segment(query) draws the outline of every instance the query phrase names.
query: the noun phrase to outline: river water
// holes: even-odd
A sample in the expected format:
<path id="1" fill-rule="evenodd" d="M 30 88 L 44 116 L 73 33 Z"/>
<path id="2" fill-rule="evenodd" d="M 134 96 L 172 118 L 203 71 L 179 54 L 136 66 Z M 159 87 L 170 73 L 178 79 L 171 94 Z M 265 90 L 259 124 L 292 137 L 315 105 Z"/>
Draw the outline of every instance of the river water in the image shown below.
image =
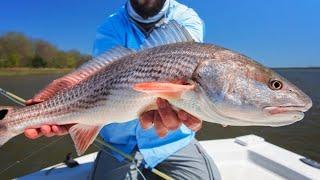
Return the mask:
<path id="1" fill-rule="evenodd" d="M 209 123 L 205 123 L 201 131 L 197 134 L 197 138 L 201 140 L 228 138 L 250 134 L 255 134 L 264 138 L 268 141 L 272 143 L 313 159 L 320 161 L 320 69 L 276 69 L 279 73 L 286 77 L 299 87 L 311 97 L 314 104 L 311 110 L 307 112 L 304 120 L 288 126 L 275 128 L 267 127 L 228 127 L 224 128 L 219 125 Z M 40 138 L 37 140 L 28 140 L 22 135 L 16 137 L 0 148 L 0 179 L 6 179 L 21 176 L 43 168 L 60 162 L 64 160 L 67 153 L 71 152 L 75 155 L 73 144 L 68 135 L 61 138 Z M 49 75 L 21 76 L 0 77 L 0 87 L 16 94 L 24 98 L 29 98 L 51 81 L 56 78 L 61 76 L 61 74 Z M 14 105 L 13 103 L 1 96 L 0 101 L 0 105 Z M 87 153 L 97 151 L 92 145 Z"/>

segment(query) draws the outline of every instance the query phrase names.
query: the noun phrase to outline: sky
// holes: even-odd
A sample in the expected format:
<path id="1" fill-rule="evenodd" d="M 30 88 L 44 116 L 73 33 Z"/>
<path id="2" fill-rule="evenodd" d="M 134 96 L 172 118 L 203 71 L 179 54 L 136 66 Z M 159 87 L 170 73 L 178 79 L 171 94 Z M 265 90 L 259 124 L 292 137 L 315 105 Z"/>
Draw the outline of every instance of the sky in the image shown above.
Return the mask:
<path id="1" fill-rule="evenodd" d="M 242 53 L 270 67 L 301 67 L 320 66 L 320 0 L 314 0 L 210 0 L 177 0 L 182 3 L 194 9 L 205 22 L 205 42 L 216 44 Z M 10 31 L 21 32 L 33 38 L 40 38 L 49 41 L 55 45 L 60 49 L 65 50 L 76 49 L 84 53 L 91 54 L 97 26 L 106 18 L 119 7 L 124 4 L 125 0 L 53 0 L 55 1 L 47 0 L 2 0 L 0 3 L 0 34 Z"/>

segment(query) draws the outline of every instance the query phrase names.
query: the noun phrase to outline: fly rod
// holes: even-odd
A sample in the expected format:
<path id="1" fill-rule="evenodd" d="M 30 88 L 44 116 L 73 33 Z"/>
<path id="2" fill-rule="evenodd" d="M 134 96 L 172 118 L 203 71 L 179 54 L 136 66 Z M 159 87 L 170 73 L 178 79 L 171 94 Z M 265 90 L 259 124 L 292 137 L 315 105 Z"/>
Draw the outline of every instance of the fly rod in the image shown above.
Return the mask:
<path id="1" fill-rule="evenodd" d="M 113 151 L 119 154 L 127 159 L 131 161 L 134 161 L 135 160 L 134 157 L 118 149 L 106 142 L 99 139 L 95 139 L 95 141 L 99 143 Z M 173 180 L 173 178 L 166 174 L 160 171 L 155 168 L 150 168 L 148 169 L 152 171 L 151 172 L 161 177 L 166 180 Z"/>
<path id="2" fill-rule="evenodd" d="M 20 105 L 25 106 L 25 102 L 27 102 L 22 98 L 14 94 L 4 90 L 5 89 L 0 88 L 0 94 L 1 94 L 14 102 Z"/>

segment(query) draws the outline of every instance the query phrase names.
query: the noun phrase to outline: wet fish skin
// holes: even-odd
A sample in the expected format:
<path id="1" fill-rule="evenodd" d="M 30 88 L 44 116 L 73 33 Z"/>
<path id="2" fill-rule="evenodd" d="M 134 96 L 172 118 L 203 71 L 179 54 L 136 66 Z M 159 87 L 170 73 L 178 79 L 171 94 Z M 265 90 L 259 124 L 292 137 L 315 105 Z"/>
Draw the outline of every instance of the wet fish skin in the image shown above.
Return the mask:
<path id="1" fill-rule="evenodd" d="M 214 60 L 208 60 L 202 63 L 202 67 L 198 67 L 196 81 L 200 83 L 208 98 L 207 102 L 211 102 L 211 109 L 215 109 L 216 114 L 220 114 L 216 119 L 220 119 L 220 123 L 226 125 L 249 126 L 257 125 L 264 126 L 279 126 L 291 124 L 304 118 L 304 113 L 311 108 L 312 102 L 309 96 L 308 96 L 297 87 L 286 79 L 270 69 L 265 67 L 260 64 L 241 54 L 225 49 L 214 52 Z M 270 83 L 275 80 L 281 83 L 282 88 L 277 90 L 270 88 Z M 272 113 L 271 109 L 279 109 L 278 113 Z"/>
<path id="2" fill-rule="evenodd" d="M 183 109 L 198 118 L 206 121 L 228 125 L 246 126 L 251 125 L 276 126 L 290 124 L 303 118 L 303 112 L 309 109 L 312 103 L 309 97 L 296 87 L 274 72 L 238 53 L 213 45 L 189 42 L 187 43 L 178 43 L 161 46 L 149 49 L 123 57 L 111 63 L 103 69 L 71 88 L 62 90 L 45 102 L 31 106 L 13 110 L 9 112 L 0 124 L 0 144 L 4 144 L 9 139 L 21 133 L 27 128 L 37 128 L 45 124 L 80 124 L 70 131 L 74 141 L 80 141 L 77 149 L 82 149 L 77 153 L 82 154 L 88 145 L 83 145 L 79 133 L 89 137 L 96 135 L 102 126 L 115 122 L 125 122 L 138 117 L 141 112 L 154 108 L 155 100 L 160 94 L 148 94 L 134 90 L 134 85 L 147 82 L 175 82 L 179 80 L 188 82 L 195 85 L 194 89 L 183 93 L 177 98 L 168 98 L 169 102 L 178 108 Z M 270 107 L 279 108 L 284 107 L 298 107 L 285 113 L 271 114 L 265 108 Z M 271 79 L 279 79 L 283 84 L 284 89 L 276 91 L 269 89 L 269 83 Z"/>
<path id="3" fill-rule="evenodd" d="M 132 89 L 133 85 L 140 82 L 153 81 L 157 81 L 170 82 L 179 79 L 187 79 L 191 77 L 193 72 L 201 58 L 205 56 L 199 51 L 204 45 L 196 44 L 190 47 L 191 43 L 163 46 L 147 50 L 125 57 L 113 62 L 104 69 L 70 89 L 63 90 L 45 102 L 14 110 L 7 114 L 0 124 L 4 132 L 6 140 L 21 133 L 27 128 L 37 128 L 44 124 L 72 124 L 76 123 L 83 124 L 90 126 L 102 126 L 114 122 L 124 122 L 139 117 L 137 112 L 141 112 L 143 108 L 152 104 L 156 97 L 152 96 L 147 96 Z M 124 113 L 118 114 L 119 111 Z"/>

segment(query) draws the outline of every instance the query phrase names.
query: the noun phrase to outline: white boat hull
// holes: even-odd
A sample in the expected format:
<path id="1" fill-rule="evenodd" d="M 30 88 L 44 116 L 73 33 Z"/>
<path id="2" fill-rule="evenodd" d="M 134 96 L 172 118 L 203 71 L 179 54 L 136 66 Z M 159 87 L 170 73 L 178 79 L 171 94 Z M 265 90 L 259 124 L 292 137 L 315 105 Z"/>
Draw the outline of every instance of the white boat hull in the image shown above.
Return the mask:
<path id="1" fill-rule="evenodd" d="M 238 180 L 277 179 L 297 179 L 301 180 L 306 179 L 320 179 L 320 169 L 312 167 L 300 161 L 300 159 L 304 157 L 292 152 L 274 145 L 263 140 L 263 138 L 253 135 L 248 135 L 230 139 L 228 139 L 201 141 L 202 145 L 213 159 L 217 166 L 223 180 Z M 83 180 L 87 180 L 97 153 L 93 153 L 88 155 L 83 156 L 76 159 L 81 165 L 74 168 L 68 168 L 63 164 L 59 164 L 25 176 L 17 179 L 27 180 L 30 179 L 47 179 L 45 180 L 57 179 L 61 180 L 66 179 L 72 179 Z"/>

